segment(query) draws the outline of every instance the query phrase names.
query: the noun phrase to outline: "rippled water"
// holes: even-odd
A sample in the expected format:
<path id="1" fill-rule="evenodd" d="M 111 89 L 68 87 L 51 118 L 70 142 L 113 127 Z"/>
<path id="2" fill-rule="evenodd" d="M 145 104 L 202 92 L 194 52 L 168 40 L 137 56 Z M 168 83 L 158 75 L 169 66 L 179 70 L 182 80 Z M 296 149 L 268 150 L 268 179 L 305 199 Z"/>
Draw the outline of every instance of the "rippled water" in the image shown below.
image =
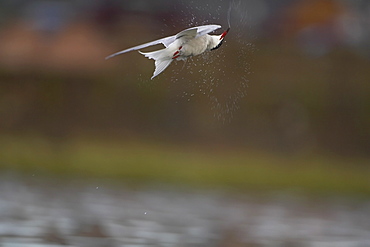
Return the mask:
<path id="1" fill-rule="evenodd" d="M 108 185 L 100 182 L 54 181 L 34 177 L 26 180 L 16 176 L 0 176 L 0 246 L 8 247 L 59 246 L 127 246 L 131 247 L 154 246 L 268 246 L 310 246 L 315 247 L 326 246 L 350 246 L 359 247 L 370 246 L 370 201 L 336 197 L 315 199 L 286 193 L 279 193 L 261 196 L 231 193 L 223 191 L 198 191 L 160 186 L 135 189 L 119 185 Z"/>

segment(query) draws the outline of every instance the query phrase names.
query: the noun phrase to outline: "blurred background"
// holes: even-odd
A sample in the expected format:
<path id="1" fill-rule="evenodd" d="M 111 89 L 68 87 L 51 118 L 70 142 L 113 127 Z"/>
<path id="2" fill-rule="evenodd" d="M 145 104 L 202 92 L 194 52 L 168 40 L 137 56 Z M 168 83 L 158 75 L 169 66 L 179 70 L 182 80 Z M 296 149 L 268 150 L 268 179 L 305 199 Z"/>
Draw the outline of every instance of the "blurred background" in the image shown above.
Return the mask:
<path id="1" fill-rule="evenodd" d="M 129 215 L 140 214 L 139 220 L 129 223 L 142 235 L 123 239 L 120 243 L 144 244 L 136 239 L 151 239 L 147 229 L 164 219 L 154 215 L 149 224 L 142 219 L 144 210 L 164 209 L 157 199 L 161 197 L 173 215 L 185 215 L 177 212 L 190 211 L 220 221 L 228 222 L 221 239 L 198 229 L 208 229 L 208 223 L 200 222 L 197 229 L 188 229 L 191 240 L 199 235 L 206 239 L 201 243 L 227 245 L 264 246 L 282 236 L 283 242 L 301 243 L 302 237 L 293 240 L 280 233 L 285 223 L 284 233 L 298 231 L 297 225 L 290 225 L 289 216 L 305 222 L 297 212 L 306 212 L 319 220 L 323 211 L 317 210 L 316 215 L 306 208 L 309 203 L 300 197 L 255 199 L 255 194 L 280 192 L 305 193 L 316 196 L 359 196 L 363 199 L 358 215 L 348 215 L 345 222 L 339 217 L 303 226 L 302 231 L 309 231 L 315 240 L 321 228 L 343 223 L 344 227 L 330 232 L 342 236 L 349 228 L 370 229 L 368 224 L 358 220 L 369 213 L 370 173 L 370 2 L 365 0 L 254 0 L 242 1 L 140 0 L 132 1 L 110 0 L 68 1 L 46 0 L 1 0 L 0 5 L 0 170 L 3 204 L 2 217 L 7 219 L 0 229 L 0 236 L 15 236 L 20 228 L 12 221 L 23 213 L 21 222 L 36 210 L 35 221 L 43 217 L 56 219 L 55 211 L 63 220 L 48 221 L 40 229 L 48 229 L 47 234 L 41 234 L 46 242 L 81 246 L 79 240 L 62 238 L 73 235 L 107 238 L 110 228 L 127 232 L 127 227 L 123 230 L 116 225 L 104 228 L 103 220 L 91 221 L 91 215 L 102 217 L 116 204 L 117 192 L 121 204 L 128 203 Z M 175 62 L 159 76 L 150 81 L 155 64 L 135 51 L 105 61 L 106 56 L 123 49 L 174 34 L 188 27 L 206 24 L 219 24 L 223 26 L 217 34 L 227 28 L 227 14 L 230 7 L 231 30 L 221 48 L 183 62 Z M 200 209 L 209 204 L 222 204 L 223 200 L 203 189 L 233 190 L 237 195 L 253 195 L 251 201 L 227 197 L 226 204 L 208 214 Z M 242 224 L 238 220 L 246 215 L 254 215 L 254 224 L 268 214 L 275 219 L 248 230 L 248 239 L 245 225 L 252 224 L 247 220 Z M 197 195 L 168 192 L 172 186 L 195 188 Z M 97 209 L 85 210 L 91 198 L 105 205 Z M 87 212 L 83 219 L 74 224 L 69 216 Z M 164 238 L 172 243 L 182 242 L 172 235 L 160 236 L 160 244 Z M 25 227 L 21 237 L 30 237 L 39 244 L 30 229 Z M 191 206 L 185 207 L 180 199 L 171 204 L 171 198 L 187 198 Z M 355 207 L 344 200 L 343 216 Z M 320 207 L 328 211 L 339 204 L 325 202 Z M 72 198 L 70 204 L 64 205 L 56 194 Z M 366 236 L 369 231 L 354 232 L 354 236 Z M 105 192 L 99 188 L 108 183 L 111 188 Z M 14 205 L 31 205 L 31 209 L 21 207 L 14 209 Z M 71 210 L 66 217 L 60 205 Z M 35 209 L 50 209 L 46 215 Z M 43 202 L 51 196 L 52 200 L 47 206 Z M 149 51 L 161 48 L 156 46 L 144 50 Z M 231 214 L 230 208 L 242 213 Z M 59 230 L 60 224 L 70 230 Z M 117 216 L 123 208 L 115 208 Z M 140 208 L 141 203 L 153 206 Z M 200 243 L 186 242 L 190 246 Z M 257 214 L 253 209 L 262 208 Z M 106 242 L 104 246 L 116 246 Z"/>
<path id="2" fill-rule="evenodd" d="M 153 62 L 134 52 L 106 61 L 105 56 L 122 49 L 173 34 L 189 26 L 216 23 L 227 26 L 228 1 L 209 2 L 175 1 L 160 1 L 153 3 L 146 1 L 17 1 L 1 1 L 0 59 L 1 79 L 0 131 L 4 135 L 21 137 L 25 135 L 40 136 L 58 142 L 78 136 L 100 136 L 122 140 L 132 137 L 179 143 L 201 143 L 205 145 L 221 145 L 257 148 L 265 151 L 292 152 L 327 152 L 337 155 L 351 155 L 368 156 L 370 144 L 369 129 L 369 29 L 369 4 L 365 1 L 258 1 L 234 2 L 231 14 L 232 31 L 221 50 L 211 54 L 220 58 L 188 61 L 184 67 L 180 62 L 154 81 L 149 80 L 154 68 Z M 207 94 L 202 94 L 202 89 L 208 90 Z M 209 88 L 216 92 L 211 95 Z"/>

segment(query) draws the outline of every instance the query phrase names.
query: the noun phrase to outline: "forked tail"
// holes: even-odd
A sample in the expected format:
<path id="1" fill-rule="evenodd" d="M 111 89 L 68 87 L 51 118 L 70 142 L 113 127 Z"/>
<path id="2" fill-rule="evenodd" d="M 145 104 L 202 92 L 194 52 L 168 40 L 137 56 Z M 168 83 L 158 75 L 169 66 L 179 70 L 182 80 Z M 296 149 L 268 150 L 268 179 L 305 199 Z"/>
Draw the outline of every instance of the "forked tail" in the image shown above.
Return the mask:
<path id="1" fill-rule="evenodd" d="M 152 79 L 158 75 L 162 72 L 170 65 L 173 60 L 172 53 L 168 48 L 164 48 L 166 49 L 163 49 L 151 52 L 146 52 L 146 53 L 139 51 L 142 54 L 147 58 L 155 60 L 155 70 L 152 77 L 150 78 Z"/>

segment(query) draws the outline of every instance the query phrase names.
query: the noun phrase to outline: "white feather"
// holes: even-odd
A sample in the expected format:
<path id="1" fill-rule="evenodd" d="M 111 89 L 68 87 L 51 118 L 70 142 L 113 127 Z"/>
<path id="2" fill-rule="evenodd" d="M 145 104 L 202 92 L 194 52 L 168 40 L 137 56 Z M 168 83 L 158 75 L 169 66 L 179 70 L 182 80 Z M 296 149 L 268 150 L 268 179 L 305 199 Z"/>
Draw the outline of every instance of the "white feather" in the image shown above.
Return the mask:
<path id="1" fill-rule="evenodd" d="M 162 72 L 170 65 L 173 60 L 171 54 L 173 53 L 168 48 L 164 48 L 166 49 L 163 49 L 151 52 L 144 53 L 139 51 L 141 54 L 150 59 L 156 60 L 155 61 L 155 70 L 152 77 L 150 78 L 152 79 L 158 75 Z"/>
<path id="2" fill-rule="evenodd" d="M 191 37 L 196 37 L 207 34 L 220 28 L 222 26 L 213 24 L 211 25 L 205 25 L 196 27 L 192 27 L 184 30 L 175 35 L 163 38 L 130 48 L 117 52 L 106 57 L 106 59 L 122 54 L 132 51 L 137 50 L 162 43 L 165 47 L 167 47 L 172 44 L 175 40 L 186 36 Z"/>
<path id="3" fill-rule="evenodd" d="M 155 77 L 165 70 L 171 63 L 174 59 L 179 60 L 186 60 L 186 58 L 193 55 L 197 55 L 202 53 L 206 50 L 214 47 L 213 38 L 207 34 L 220 28 L 220 25 L 202 25 L 204 26 L 192 27 L 184 30 L 175 35 L 163 38 L 140 45 L 123 50 L 106 57 L 106 59 L 128 52 L 144 48 L 162 43 L 166 48 L 159 50 L 151 52 L 146 52 L 146 53 L 139 51 L 142 54 L 147 58 L 155 60 L 155 70 L 151 79 Z M 211 44 L 211 47 L 208 46 Z"/>

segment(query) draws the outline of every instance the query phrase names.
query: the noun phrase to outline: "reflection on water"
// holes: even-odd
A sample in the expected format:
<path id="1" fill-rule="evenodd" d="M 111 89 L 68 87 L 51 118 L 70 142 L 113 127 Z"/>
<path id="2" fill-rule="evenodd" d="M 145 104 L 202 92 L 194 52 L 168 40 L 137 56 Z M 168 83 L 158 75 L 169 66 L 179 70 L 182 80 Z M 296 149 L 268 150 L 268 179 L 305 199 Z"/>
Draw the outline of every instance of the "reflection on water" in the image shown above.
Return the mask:
<path id="1" fill-rule="evenodd" d="M 39 246 L 113 246 L 130 246 L 134 247 L 147 246 L 306 246 L 370 246 L 370 201 L 339 198 L 314 199 L 284 194 L 277 194 L 266 196 L 257 196 L 225 193 L 220 191 L 194 191 L 164 187 L 132 189 L 120 185 L 109 185 L 99 182 L 94 182 L 48 181 L 34 177 L 26 181 L 15 176 L 3 175 L 0 179 L 0 244 L 5 247 L 14 246 L 28 247 Z"/>

